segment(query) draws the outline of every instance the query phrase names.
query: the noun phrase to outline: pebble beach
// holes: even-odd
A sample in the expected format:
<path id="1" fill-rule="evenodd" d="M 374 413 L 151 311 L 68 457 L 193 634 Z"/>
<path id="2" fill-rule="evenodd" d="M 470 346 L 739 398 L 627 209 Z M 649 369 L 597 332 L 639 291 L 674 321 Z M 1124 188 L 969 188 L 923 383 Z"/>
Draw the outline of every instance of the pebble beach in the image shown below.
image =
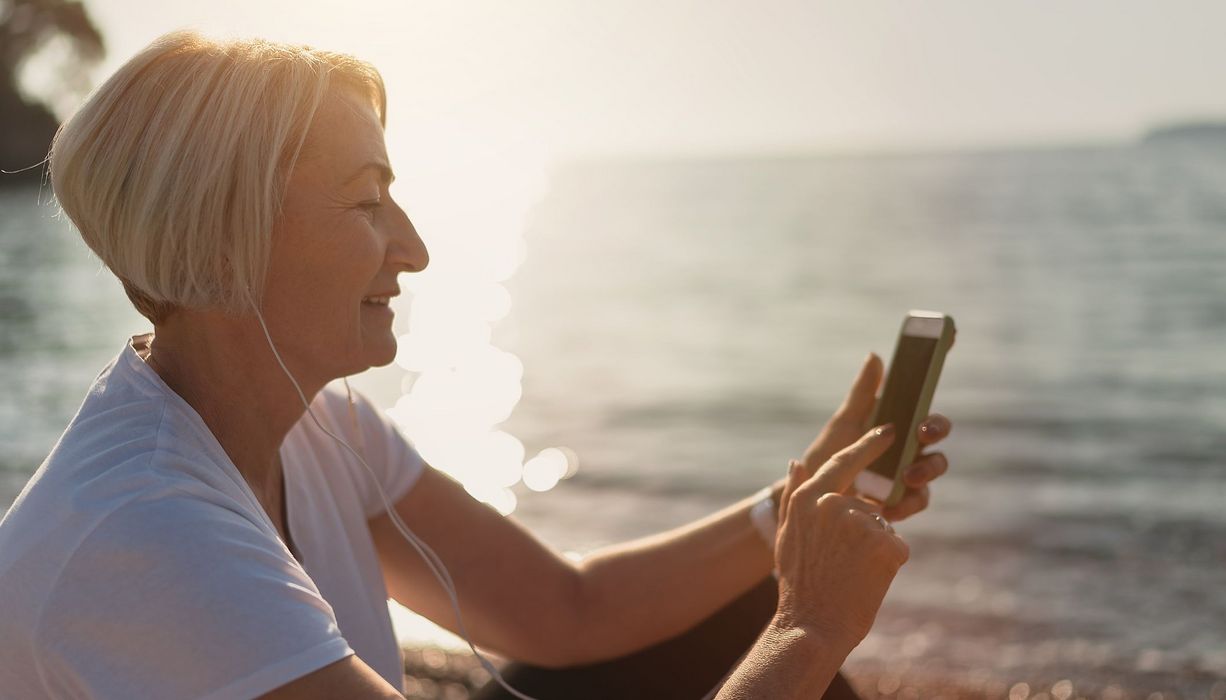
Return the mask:
<path id="1" fill-rule="evenodd" d="M 1123 685 L 1107 678 L 1080 679 L 1038 677 L 1025 680 L 1001 677 L 988 670 L 965 674 L 943 672 L 929 664 L 898 663 L 887 661 L 858 662 L 843 670 L 864 700 L 1226 700 L 1226 680 L 1218 680 L 1211 685 L 1207 695 L 1199 691 L 1185 692 L 1169 689 L 1179 683 L 1179 678 L 1167 679 L 1167 686 L 1161 688 L 1162 679 L 1154 679 Z M 405 695 L 411 700 L 464 700 L 490 680 L 490 675 L 471 654 L 432 647 L 405 648 Z"/>

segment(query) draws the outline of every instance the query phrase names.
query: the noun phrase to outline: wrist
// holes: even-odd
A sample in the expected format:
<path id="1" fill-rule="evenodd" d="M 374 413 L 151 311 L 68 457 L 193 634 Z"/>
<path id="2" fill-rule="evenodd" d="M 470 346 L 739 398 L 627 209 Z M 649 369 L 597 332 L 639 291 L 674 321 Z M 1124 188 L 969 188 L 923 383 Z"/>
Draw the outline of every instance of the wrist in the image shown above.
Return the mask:
<path id="1" fill-rule="evenodd" d="M 803 622 L 777 611 L 767 627 L 767 632 L 777 639 L 786 640 L 793 644 L 812 647 L 814 651 L 822 650 L 824 652 L 839 655 L 844 658 L 854 650 L 861 640 L 850 635 L 837 633 L 825 626 Z"/>
<path id="2" fill-rule="evenodd" d="M 824 696 L 850 650 L 842 646 L 833 645 L 810 629 L 772 622 L 763 631 L 742 662 L 737 665 L 719 693 L 718 698 L 770 698 L 778 700 L 799 700 Z"/>

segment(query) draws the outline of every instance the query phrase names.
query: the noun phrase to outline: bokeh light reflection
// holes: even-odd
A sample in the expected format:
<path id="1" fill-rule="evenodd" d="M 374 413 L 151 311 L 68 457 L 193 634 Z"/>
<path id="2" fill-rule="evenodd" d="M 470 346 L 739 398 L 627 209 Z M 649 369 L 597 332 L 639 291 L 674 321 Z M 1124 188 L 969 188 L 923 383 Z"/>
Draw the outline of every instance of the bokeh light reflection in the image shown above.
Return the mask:
<path id="1" fill-rule="evenodd" d="M 562 479 L 568 475 L 570 467 L 566 454 L 556 448 L 547 448 L 523 465 L 523 482 L 531 490 L 541 492 L 550 490 Z"/>
<path id="2" fill-rule="evenodd" d="M 544 195 L 544 173 L 487 160 L 467 173 L 479 173 L 480 182 L 469 181 L 463 194 L 433 189 L 423 181 L 414 187 L 432 205 L 419 219 L 427 223 L 423 230 L 446 230 L 448 235 L 428 239 L 433 262 L 425 272 L 402 280 L 412 294 L 408 333 L 399 336 L 396 364 L 409 373 L 401 382 L 401 396 L 387 413 L 412 441 L 427 462 L 456 479 L 473 496 L 506 515 L 514 511 L 519 500 L 511 489 L 521 482 L 531 491 L 548 491 L 578 468 L 573 452 L 565 448 L 545 448 L 525 463 L 525 444 L 498 426 L 509 418 L 522 396 L 523 363 L 517 356 L 491 344 L 493 325 L 505 318 L 512 309 L 512 298 L 502 283 L 516 271 L 526 254 L 522 231 L 530 207 Z"/>

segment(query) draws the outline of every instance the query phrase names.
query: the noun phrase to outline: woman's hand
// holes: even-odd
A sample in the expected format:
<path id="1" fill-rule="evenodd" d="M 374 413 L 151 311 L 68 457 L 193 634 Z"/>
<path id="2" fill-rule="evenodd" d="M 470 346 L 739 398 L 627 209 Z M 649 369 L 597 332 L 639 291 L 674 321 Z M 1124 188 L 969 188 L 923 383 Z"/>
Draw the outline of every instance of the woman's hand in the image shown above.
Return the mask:
<path id="1" fill-rule="evenodd" d="M 874 354 L 870 354 L 866 359 L 844 401 L 805 452 L 801 464 L 806 477 L 811 476 L 836 453 L 850 445 L 866 430 L 876 405 L 876 395 L 884 374 L 882 361 Z M 948 468 L 947 458 L 940 452 L 924 453 L 922 449 L 936 444 L 948 436 L 953 427 L 951 421 L 943 415 L 933 413 L 920 425 L 918 435 L 921 451 L 913 463 L 904 468 L 904 481 L 906 488 L 902 500 L 881 512 L 890 521 L 901 520 L 926 508 L 929 500 L 929 483 L 946 472 Z M 858 495 L 850 483 L 841 493 L 851 496 Z"/>
<path id="2" fill-rule="evenodd" d="M 909 548 L 880 516 L 875 505 L 844 494 L 861 470 L 886 451 L 895 437 L 891 426 L 871 430 L 853 444 L 835 454 L 810 477 L 802 464 L 793 460 L 781 499 L 779 532 L 776 543 L 776 564 L 779 575 L 779 605 L 774 623 L 778 628 L 810 630 L 831 644 L 846 646 L 847 652 L 861 641 L 869 631 L 886 592 L 899 568 L 909 557 Z"/>
<path id="3" fill-rule="evenodd" d="M 886 451 L 895 438 L 891 427 L 871 431 L 850 446 L 835 453 L 811 474 L 799 461 L 792 461 L 781 494 L 775 557 L 779 583 L 779 602 L 774 618 L 719 691 L 718 700 L 770 697 L 782 700 L 822 697 L 849 653 L 864 639 L 871 627 L 890 583 L 909 555 L 909 548 L 868 502 L 844 494 L 860 471 Z"/>

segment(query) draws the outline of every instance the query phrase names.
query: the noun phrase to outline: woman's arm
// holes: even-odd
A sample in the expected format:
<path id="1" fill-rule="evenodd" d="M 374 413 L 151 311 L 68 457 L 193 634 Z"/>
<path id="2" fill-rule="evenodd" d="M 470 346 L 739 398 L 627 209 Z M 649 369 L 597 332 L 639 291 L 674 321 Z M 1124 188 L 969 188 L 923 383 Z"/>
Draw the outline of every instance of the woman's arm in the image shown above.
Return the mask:
<path id="1" fill-rule="evenodd" d="M 749 498 L 693 523 L 671 531 L 599 550 L 576 564 L 559 555 L 518 524 L 471 498 L 462 486 L 429 467 L 416 485 L 395 508 L 412 530 L 435 549 L 454 577 L 468 629 L 475 643 L 516 659 L 551 668 L 615 658 L 684 632 L 769 575 L 774 560 L 747 515 L 755 499 Z M 371 520 L 370 525 L 390 594 L 398 601 L 452 631 L 458 630 L 450 600 L 411 546 L 404 541 L 385 514 Z M 870 356 L 843 405 L 806 452 L 804 477 L 862 432 L 880 377 L 880 361 Z M 944 457 L 936 454 L 922 458 L 908 469 L 909 496 L 886 516 L 897 519 L 924 507 L 928 481 L 945 471 Z M 931 444 L 949 434 L 948 420 L 934 415 L 925 424 L 937 428 L 921 432 L 922 443 Z"/>
<path id="2" fill-rule="evenodd" d="M 352 700 L 403 700 L 404 696 L 368 666 L 355 653 L 259 696 L 259 700 L 329 700 L 335 698 L 346 698 Z"/>
<path id="3" fill-rule="evenodd" d="M 599 661 L 638 650 L 686 631 L 769 574 L 774 560 L 748 517 L 751 497 L 691 524 L 661 534 L 598 550 L 576 564 L 557 553 L 512 519 L 505 517 L 473 499 L 458 483 L 428 467 L 417 484 L 395 507 L 410 529 L 434 548 L 454 577 L 468 630 L 476 644 L 515 659 L 549 668 Z M 385 513 L 369 521 L 390 596 L 447 629 L 458 631 L 449 597 Z M 927 469 L 921 461 L 913 469 Z"/>
<path id="4" fill-rule="evenodd" d="M 459 484 L 432 468 L 426 468 L 417 484 L 394 506 L 407 526 L 435 550 L 453 576 L 467 629 L 476 644 L 521 661 L 548 667 L 576 665 L 619 656 L 682 633 L 770 574 L 773 558 L 748 518 L 752 498 L 677 530 L 602 550 L 576 563 L 549 548 L 511 518 L 506 518 L 471 497 Z M 369 521 L 390 596 L 447 629 L 459 633 L 454 610 L 447 593 L 385 513 Z"/>
<path id="5" fill-rule="evenodd" d="M 772 622 L 758 639 L 745 658 L 733 671 L 717 695 L 715 700 L 755 700 L 761 698 L 784 700 L 792 698 L 821 698 L 840 667 L 856 644 L 843 641 L 829 641 L 814 632 L 800 628 L 787 628 Z"/>
<path id="6" fill-rule="evenodd" d="M 465 625 L 473 643 L 513 659 L 548 667 L 572 664 L 571 646 L 577 629 L 583 581 L 575 564 L 534 537 L 513 518 L 506 517 L 470 496 L 461 484 L 427 465 L 416 483 L 393 507 L 412 532 L 434 550 L 453 578 Z M 390 597 L 448 630 L 460 634 L 450 597 L 411 544 L 403 538 L 386 512 L 368 521 Z"/>

